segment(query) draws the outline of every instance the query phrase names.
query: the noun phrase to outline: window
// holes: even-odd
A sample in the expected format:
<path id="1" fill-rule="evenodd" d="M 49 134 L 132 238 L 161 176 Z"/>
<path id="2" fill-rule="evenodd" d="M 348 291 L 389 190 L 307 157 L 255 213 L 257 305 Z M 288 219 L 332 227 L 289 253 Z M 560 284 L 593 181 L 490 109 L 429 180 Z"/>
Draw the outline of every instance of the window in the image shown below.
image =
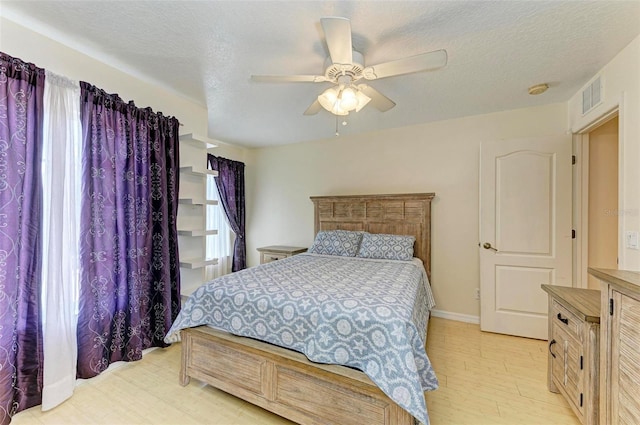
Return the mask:
<path id="1" fill-rule="evenodd" d="M 207 259 L 217 259 L 217 264 L 213 265 L 207 266 L 205 272 L 205 277 L 207 281 L 231 272 L 235 235 L 229 225 L 222 206 L 219 201 L 219 196 L 214 176 L 208 174 L 206 184 L 206 193 L 208 202 L 206 206 L 206 230 L 212 230 L 217 229 L 217 235 L 207 235 L 206 240 L 205 255 Z"/>

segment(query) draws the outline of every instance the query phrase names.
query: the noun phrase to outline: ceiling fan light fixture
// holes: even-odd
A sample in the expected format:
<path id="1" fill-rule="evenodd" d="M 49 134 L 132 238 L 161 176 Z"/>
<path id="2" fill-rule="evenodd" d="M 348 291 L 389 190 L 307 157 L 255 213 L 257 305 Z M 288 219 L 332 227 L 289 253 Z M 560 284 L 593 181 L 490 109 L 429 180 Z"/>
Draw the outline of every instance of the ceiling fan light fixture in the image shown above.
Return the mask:
<path id="1" fill-rule="evenodd" d="M 335 115 L 343 116 L 348 115 L 349 111 L 344 109 L 341 105 L 340 98 L 339 100 L 340 93 L 339 88 L 333 87 L 326 90 L 320 95 L 317 97 L 318 101 L 323 108 Z"/>
<path id="2" fill-rule="evenodd" d="M 330 111 L 333 107 L 337 100 L 338 94 L 338 90 L 334 87 L 333 87 L 326 90 L 318 96 L 318 100 L 323 107 L 327 110 Z"/>
<path id="3" fill-rule="evenodd" d="M 330 112 L 335 115 L 340 116 L 345 116 L 349 114 L 349 113 L 350 112 L 339 107 L 341 106 L 337 104 L 336 105 Z"/>
<path id="4" fill-rule="evenodd" d="M 341 91 L 340 98 L 340 104 L 341 108 L 345 110 L 350 111 L 354 110 L 358 105 L 358 99 L 356 95 L 356 91 L 350 87 L 348 87 Z"/>
<path id="5" fill-rule="evenodd" d="M 351 111 L 360 111 L 371 99 L 355 87 L 352 86 L 344 88 L 338 87 L 333 87 L 326 90 L 317 98 L 322 107 L 333 114 L 341 116 L 346 115 Z"/>

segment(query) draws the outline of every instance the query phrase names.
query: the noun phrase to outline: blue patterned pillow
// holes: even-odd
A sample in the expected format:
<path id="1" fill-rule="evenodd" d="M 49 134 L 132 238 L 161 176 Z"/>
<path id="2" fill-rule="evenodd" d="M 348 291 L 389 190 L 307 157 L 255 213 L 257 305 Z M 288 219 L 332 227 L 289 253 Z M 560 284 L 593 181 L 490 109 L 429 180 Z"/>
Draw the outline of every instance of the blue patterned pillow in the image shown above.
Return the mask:
<path id="1" fill-rule="evenodd" d="M 331 231 L 321 231 L 317 234 L 313 244 L 307 252 L 328 255 L 346 256 L 355 257 L 358 251 L 363 232 L 339 230 L 333 230 Z"/>
<path id="2" fill-rule="evenodd" d="M 357 256 L 362 258 L 383 259 L 411 261 L 413 257 L 415 237 L 411 236 L 384 234 L 376 234 L 364 233 L 362 240 Z"/>

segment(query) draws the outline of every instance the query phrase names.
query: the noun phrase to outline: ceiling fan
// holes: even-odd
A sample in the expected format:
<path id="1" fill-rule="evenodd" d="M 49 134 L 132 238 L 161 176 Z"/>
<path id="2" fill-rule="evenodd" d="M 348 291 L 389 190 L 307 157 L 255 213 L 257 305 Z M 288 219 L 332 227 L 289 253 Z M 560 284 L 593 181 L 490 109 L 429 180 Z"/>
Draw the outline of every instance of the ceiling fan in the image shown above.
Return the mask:
<path id="1" fill-rule="evenodd" d="M 447 64 L 447 52 L 443 50 L 438 50 L 405 58 L 365 67 L 363 55 L 352 48 L 352 37 L 350 21 L 346 18 L 336 17 L 320 18 L 330 56 L 326 59 L 324 75 L 252 75 L 251 80 L 258 82 L 309 82 L 313 83 L 330 82 L 334 85 L 320 94 L 304 113 L 304 115 L 315 115 L 323 108 L 336 115 L 347 115 L 352 111 L 358 112 L 363 107 L 369 103 L 380 111 L 384 112 L 394 107 L 395 103 L 362 80 L 368 81 L 422 71 L 433 70 L 443 67 Z"/>

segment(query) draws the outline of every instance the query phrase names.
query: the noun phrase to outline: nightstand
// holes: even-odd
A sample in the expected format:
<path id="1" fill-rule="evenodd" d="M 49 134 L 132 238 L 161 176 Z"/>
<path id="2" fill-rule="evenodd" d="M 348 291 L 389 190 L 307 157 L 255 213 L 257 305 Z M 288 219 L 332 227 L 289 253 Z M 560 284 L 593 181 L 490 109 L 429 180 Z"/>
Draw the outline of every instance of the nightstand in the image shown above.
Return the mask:
<path id="1" fill-rule="evenodd" d="M 264 264 L 281 259 L 293 256 L 307 251 L 307 248 L 301 247 L 285 246 L 281 246 L 278 245 L 274 246 L 269 246 L 258 248 L 257 249 L 260 253 L 260 264 Z"/>
<path id="2" fill-rule="evenodd" d="M 548 321 L 549 325 L 548 368 L 548 389 L 553 392 L 561 392 L 576 415 L 584 425 L 598 425 L 599 391 L 599 360 L 600 290 L 594 290 L 546 285 L 542 285 L 542 289 L 549 294 L 549 310 Z"/>

